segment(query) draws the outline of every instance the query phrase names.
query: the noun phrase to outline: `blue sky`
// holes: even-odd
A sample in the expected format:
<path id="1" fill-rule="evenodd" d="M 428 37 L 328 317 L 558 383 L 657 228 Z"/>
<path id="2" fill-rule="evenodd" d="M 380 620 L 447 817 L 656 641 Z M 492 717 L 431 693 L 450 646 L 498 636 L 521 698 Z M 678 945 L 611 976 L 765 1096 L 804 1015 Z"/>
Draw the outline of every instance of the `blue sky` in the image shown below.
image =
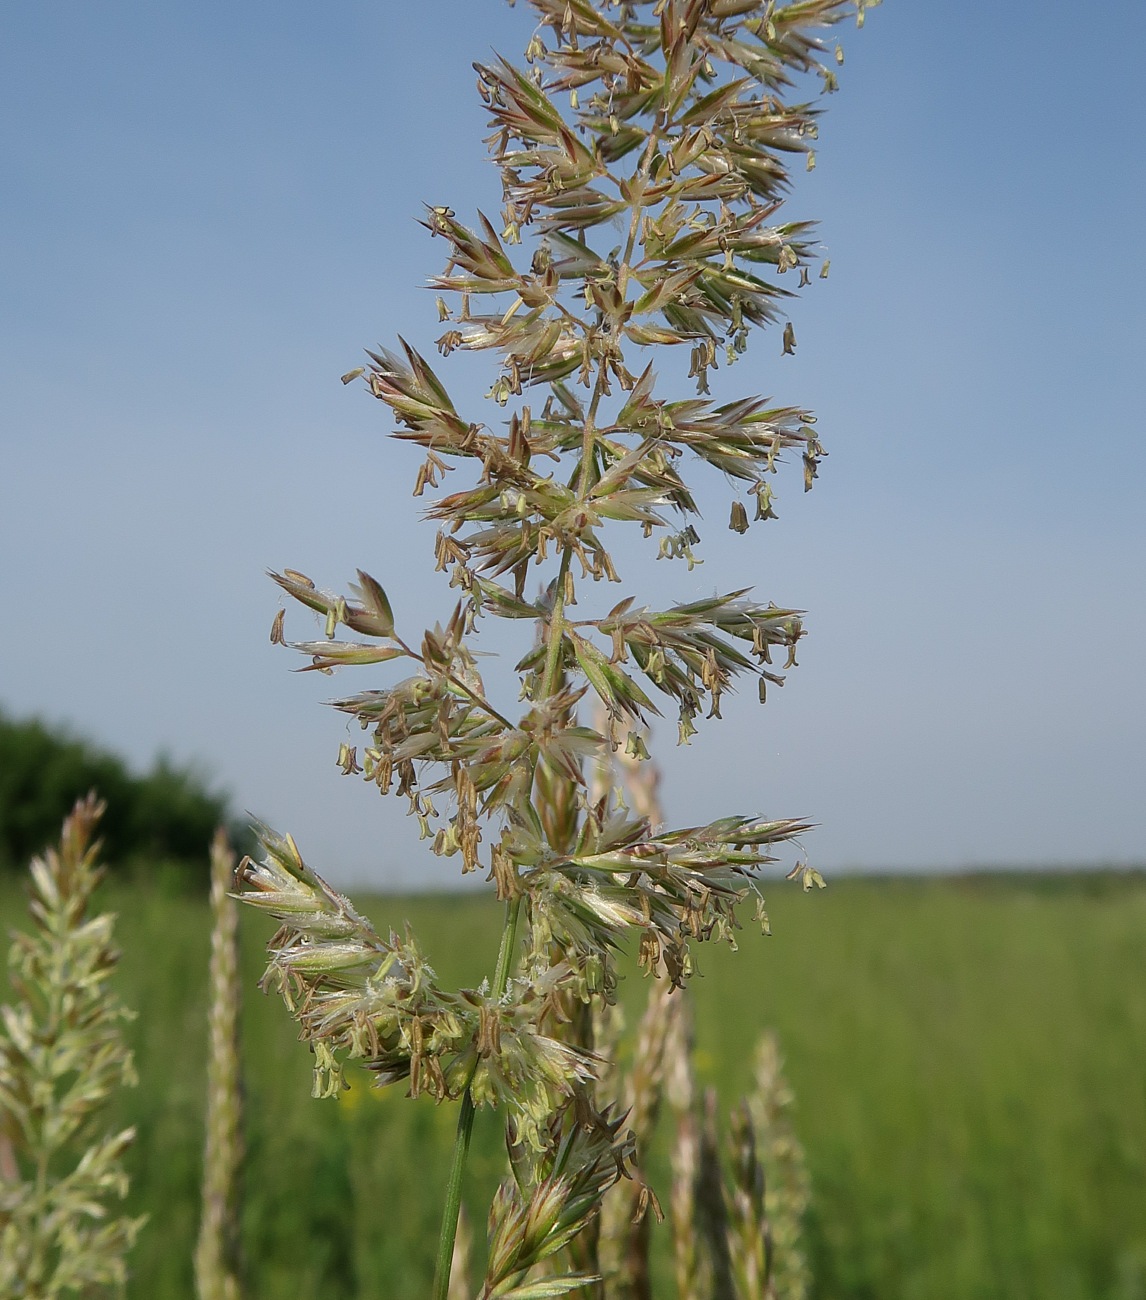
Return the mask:
<path id="1" fill-rule="evenodd" d="M 263 569 L 289 565 L 339 587 L 362 565 L 386 584 L 402 624 L 415 630 L 448 612 L 451 595 L 428 579 L 433 532 L 408 494 L 415 459 L 385 437 L 384 409 L 337 377 L 399 332 L 430 349 L 437 317 L 421 283 L 439 269 L 440 249 L 416 223 L 422 201 L 447 202 L 464 217 L 498 202 L 469 62 L 494 48 L 516 57 L 531 33 L 529 10 L 492 0 L 381 4 L 377 3 L 4 5 L 0 86 L 0 707 L 62 721 L 146 766 L 160 750 L 202 765 L 238 802 L 286 831 L 335 879 L 445 885 L 454 867 L 423 852 L 400 812 L 333 768 L 343 722 L 318 702 L 367 679 L 290 675 L 291 657 L 266 639 L 278 601 Z M 714 508 L 696 570 L 649 573 L 657 593 L 682 598 L 753 582 L 762 596 L 809 610 L 800 667 L 763 710 L 746 698 L 682 752 L 661 736 L 669 811 L 677 824 L 730 812 L 809 816 L 821 824 L 806 849 L 824 869 L 1143 860 L 1146 727 L 1143 482 L 1144 211 L 1142 50 L 1146 12 L 1138 2 L 938 5 L 889 0 L 859 32 L 845 27 L 841 92 L 829 100 L 815 172 L 798 180 L 791 214 L 819 218 L 833 273 L 793 308 L 799 353 L 781 360 L 778 336 L 758 338 L 731 386 L 813 406 L 830 456 L 807 498 L 792 473 L 780 484 L 779 522 L 735 538 Z M 443 366 L 458 402 L 483 418 L 478 368 Z"/>

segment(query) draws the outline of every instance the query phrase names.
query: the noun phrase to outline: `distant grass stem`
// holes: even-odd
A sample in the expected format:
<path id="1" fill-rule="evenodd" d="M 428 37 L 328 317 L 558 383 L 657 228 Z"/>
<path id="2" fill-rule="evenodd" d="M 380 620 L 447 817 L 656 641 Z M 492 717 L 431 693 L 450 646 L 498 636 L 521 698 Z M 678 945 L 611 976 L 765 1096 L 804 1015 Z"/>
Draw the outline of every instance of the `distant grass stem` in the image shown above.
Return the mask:
<path id="1" fill-rule="evenodd" d="M 239 1045 L 239 1013 L 242 995 L 238 975 L 238 919 L 236 903 L 231 896 L 237 859 L 224 830 L 219 828 L 212 844 L 210 901 L 212 924 L 209 988 L 207 1096 L 201 1224 L 194 1262 L 198 1300 L 238 1300 L 240 1292 L 237 1264 L 238 1177 L 242 1158 L 242 1108 Z"/>

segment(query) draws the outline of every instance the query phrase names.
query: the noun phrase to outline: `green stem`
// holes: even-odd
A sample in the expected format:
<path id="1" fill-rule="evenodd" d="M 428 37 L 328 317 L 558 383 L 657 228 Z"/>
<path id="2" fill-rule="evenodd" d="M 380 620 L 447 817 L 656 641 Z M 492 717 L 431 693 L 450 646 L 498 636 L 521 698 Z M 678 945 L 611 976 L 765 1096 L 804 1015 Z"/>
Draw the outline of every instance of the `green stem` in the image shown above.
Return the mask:
<path id="1" fill-rule="evenodd" d="M 432 1300 L 447 1300 L 461 1201 L 462 1182 L 472 1134 L 475 1109 L 470 1087 L 476 1062 L 462 1098 L 451 1163 L 436 1260 Z M 493 989 L 493 1000 L 498 1000 L 504 995 L 512 969 L 516 947 L 522 900 L 520 896 L 507 902 Z"/>
<path id="2" fill-rule="evenodd" d="M 462 1178 L 470 1144 L 475 1108 L 468 1084 L 462 1099 L 447 1189 L 444 1213 L 437 1254 L 432 1300 L 447 1300 L 454 1247 L 461 1201 Z"/>

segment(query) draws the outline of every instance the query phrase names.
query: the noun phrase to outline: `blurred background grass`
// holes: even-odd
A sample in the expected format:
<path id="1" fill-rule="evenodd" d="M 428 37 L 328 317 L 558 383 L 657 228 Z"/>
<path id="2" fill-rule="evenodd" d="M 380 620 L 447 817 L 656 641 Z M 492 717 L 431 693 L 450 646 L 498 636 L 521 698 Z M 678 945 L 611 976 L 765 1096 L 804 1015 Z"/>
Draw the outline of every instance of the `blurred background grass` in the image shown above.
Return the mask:
<path id="1" fill-rule="evenodd" d="M 774 938 L 746 931 L 738 953 L 703 949 L 695 991 L 700 1081 L 719 1087 L 724 1112 L 748 1085 L 753 1046 L 764 1025 L 778 1030 L 797 1100 L 796 1122 L 814 1181 L 808 1237 L 818 1297 L 868 1300 L 1006 1297 L 1010 1300 L 1137 1300 L 1146 1288 L 1146 874 L 1092 874 L 838 880 L 814 896 L 777 883 L 768 891 Z M 361 1075 L 340 1102 L 310 1100 L 310 1062 L 279 1002 L 254 993 L 268 926 L 243 915 L 244 1059 L 248 1136 L 242 1229 L 250 1296 L 265 1300 L 306 1297 L 419 1298 L 426 1294 L 455 1115 L 452 1108 L 365 1089 Z M 208 921 L 205 901 L 182 893 L 112 882 L 105 886 L 105 905 L 120 913 L 121 994 L 140 1014 L 131 1028 L 142 1086 L 122 1098 L 117 1119 L 140 1127 L 131 1162 L 131 1209 L 152 1216 L 133 1257 L 132 1296 L 157 1300 L 190 1297 L 202 1135 Z M 379 926 L 412 924 L 446 983 L 478 983 L 496 951 L 501 909 L 485 897 L 358 899 Z M 479 1241 L 490 1194 L 503 1169 L 498 1126 L 487 1114 L 478 1121 L 467 1201 Z M 645 998 L 641 977 L 630 969 L 622 993 L 634 1024 Z M 18 884 L 0 879 L 0 911 L 19 923 L 22 911 Z M 663 1151 L 653 1163 L 667 1204 Z M 654 1248 L 668 1248 L 668 1231 L 654 1229 Z"/>

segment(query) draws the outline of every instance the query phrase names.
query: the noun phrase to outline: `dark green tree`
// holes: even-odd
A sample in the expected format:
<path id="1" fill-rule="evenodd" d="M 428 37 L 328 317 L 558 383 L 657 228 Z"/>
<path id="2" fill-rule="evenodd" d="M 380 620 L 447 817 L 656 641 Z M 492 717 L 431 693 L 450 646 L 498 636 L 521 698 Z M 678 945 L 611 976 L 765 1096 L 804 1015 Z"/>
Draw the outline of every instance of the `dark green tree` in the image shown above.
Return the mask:
<path id="1" fill-rule="evenodd" d="M 58 835 L 58 827 L 78 799 L 95 789 L 108 806 L 101 828 L 107 861 L 115 868 L 126 864 L 175 863 L 200 871 L 205 883 L 210 841 L 217 825 L 231 819 L 227 796 L 211 791 L 203 777 L 190 767 L 179 767 L 161 757 L 147 775 L 135 776 L 117 755 L 36 719 L 14 720 L 0 714 L 0 869 L 22 869 Z"/>

